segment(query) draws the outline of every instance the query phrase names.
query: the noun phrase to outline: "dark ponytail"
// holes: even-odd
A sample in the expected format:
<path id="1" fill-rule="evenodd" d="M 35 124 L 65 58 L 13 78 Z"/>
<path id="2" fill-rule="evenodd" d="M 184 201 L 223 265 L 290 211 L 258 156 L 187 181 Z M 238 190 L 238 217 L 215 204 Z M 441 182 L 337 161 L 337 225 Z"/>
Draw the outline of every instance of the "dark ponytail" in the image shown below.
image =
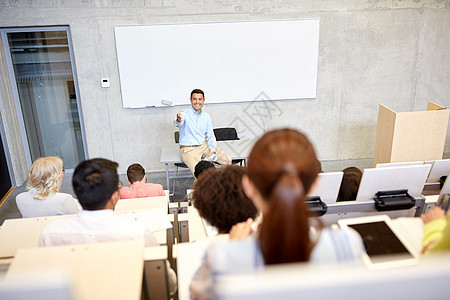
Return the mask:
<path id="1" fill-rule="evenodd" d="M 248 177 L 254 184 L 267 204 L 263 214 L 263 219 L 258 232 L 258 239 L 262 254 L 266 264 L 271 264 L 308 261 L 314 244 L 310 241 L 308 220 L 310 214 L 305 204 L 305 198 L 320 170 L 320 164 L 315 154 L 314 148 L 306 136 L 295 130 L 289 129 L 282 129 L 269 132 L 256 142 L 249 156 L 248 163 Z"/>
<path id="2" fill-rule="evenodd" d="M 295 262 L 308 261 L 311 250 L 309 235 L 308 219 L 309 213 L 305 205 L 305 194 L 303 185 L 298 175 L 291 172 L 283 172 L 277 182 L 271 193 L 268 205 L 267 212 L 264 216 L 263 222 L 259 230 L 259 240 L 262 253 L 266 264 L 271 264 Z"/>

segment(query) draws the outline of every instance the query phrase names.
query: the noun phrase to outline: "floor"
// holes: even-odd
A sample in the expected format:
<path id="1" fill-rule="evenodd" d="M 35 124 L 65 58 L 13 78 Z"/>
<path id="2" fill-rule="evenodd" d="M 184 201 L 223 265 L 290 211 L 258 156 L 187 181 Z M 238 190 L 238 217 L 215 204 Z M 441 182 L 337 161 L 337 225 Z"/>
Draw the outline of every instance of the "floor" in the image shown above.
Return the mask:
<path id="1" fill-rule="evenodd" d="M 372 159 L 353 159 L 351 160 L 322 161 L 322 168 L 324 172 L 340 171 L 346 167 L 353 166 L 360 168 L 361 170 L 372 167 Z M 5 219 L 14 218 L 21 218 L 21 215 L 17 208 L 15 201 L 15 197 L 20 193 L 26 191 L 26 183 L 21 186 L 17 187 L 8 197 L 0 208 L 0 226 Z M 185 178 L 181 179 L 176 179 L 174 194 L 172 201 L 179 201 L 184 198 L 187 189 L 191 187 L 193 183 L 193 178 Z M 166 181 L 165 172 L 156 172 L 154 173 L 147 173 L 147 181 L 149 182 L 162 184 L 166 190 Z M 73 174 L 67 173 L 64 176 L 62 185 L 60 191 L 74 195 L 71 182 Z M 129 185 L 125 174 L 121 174 L 120 177 L 121 184 L 125 186 Z M 171 189 L 173 183 L 171 181 Z"/>

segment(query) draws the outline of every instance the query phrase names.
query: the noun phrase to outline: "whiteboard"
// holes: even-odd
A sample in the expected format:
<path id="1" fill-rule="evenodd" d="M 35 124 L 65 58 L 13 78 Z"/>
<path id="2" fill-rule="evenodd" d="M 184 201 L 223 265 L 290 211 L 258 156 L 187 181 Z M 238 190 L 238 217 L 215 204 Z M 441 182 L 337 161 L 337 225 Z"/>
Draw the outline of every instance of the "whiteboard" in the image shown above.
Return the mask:
<path id="1" fill-rule="evenodd" d="M 130 26 L 118 26 L 114 28 L 123 108 L 133 108 L 155 106 L 164 106 L 160 101 L 164 99 L 176 105 L 190 104 L 190 92 L 197 87 L 205 92 L 206 103 L 218 103 L 252 101 L 263 93 L 270 100 L 316 98 L 319 37 L 319 19 L 298 20 L 215 23 Z"/>

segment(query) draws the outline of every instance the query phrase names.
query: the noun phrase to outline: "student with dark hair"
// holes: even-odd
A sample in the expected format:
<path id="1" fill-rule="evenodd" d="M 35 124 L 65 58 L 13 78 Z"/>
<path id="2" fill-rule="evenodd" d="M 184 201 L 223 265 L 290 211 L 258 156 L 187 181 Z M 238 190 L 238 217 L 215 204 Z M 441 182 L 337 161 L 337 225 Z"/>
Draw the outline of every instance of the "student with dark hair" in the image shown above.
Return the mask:
<path id="1" fill-rule="evenodd" d="M 217 147 L 217 142 L 213 130 L 211 119 L 211 116 L 202 109 L 205 101 L 204 92 L 199 89 L 194 89 L 191 93 L 191 107 L 178 113 L 174 121 L 174 125 L 179 128 L 180 138 L 179 137 L 180 153 L 180 158 L 188 167 L 193 174 L 196 166 L 201 159 L 206 158 L 221 164 L 231 164 L 231 157 L 222 150 Z"/>
<path id="2" fill-rule="evenodd" d="M 362 176 L 361 170 L 355 167 L 348 167 L 343 170 L 343 176 L 340 188 L 338 195 L 337 202 L 346 201 L 356 200 L 356 198 L 361 180 Z"/>
<path id="3" fill-rule="evenodd" d="M 194 175 L 197 180 L 201 174 L 206 170 L 210 168 L 216 169 L 213 163 L 209 161 L 201 161 L 195 166 L 195 170 Z"/>
<path id="4" fill-rule="evenodd" d="M 40 241 L 40 246 L 48 246 L 72 244 L 78 244 L 125 240 L 145 239 L 146 246 L 155 246 L 159 245 L 156 239 L 151 232 L 145 225 L 136 221 L 123 217 L 114 215 L 113 210 L 119 198 L 119 178 L 117 172 L 118 164 L 106 159 L 98 158 L 84 161 L 77 166 L 74 172 L 72 180 L 73 188 L 83 209 L 75 216 L 56 220 L 51 222 L 45 226 L 41 234 Z"/>
<path id="5" fill-rule="evenodd" d="M 145 169 L 139 164 L 135 163 L 128 167 L 127 172 L 128 182 L 132 185 L 129 187 L 122 187 L 120 190 L 120 198 L 122 199 L 139 198 L 159 196 L 165 196 L 165 193 L 163 189 L 162 185 L 158 184 L 148 183 L 146 181 Z"/>
<path id="6" fill-rule="evenodd" d="M 96 243 L 129 240 L 145 240 L 145 247 L 159 246 L 159 244 L 150 230 L 143 224 L 131 219 L 113 214 L 113 210 L 119 198 L 119 177 L 117 173 L 118 163 L 102 158 L 97 158 L 81 162 L 75 169 L 72 180 L 73 188 L 83 209 L 77 216 L 64 218 L 53 221 L 46 225 L 41 233 L 40 242 L 40 246 L 48 246 Z M 174 294 L 177 287 L 177 282 L 175 272 L 170 268 L 170 264 L 166 261 L 167 267 L 170 293 Z"/>
<path id="7" fill-rule="evenodd" d="M 230 238 L 237 241 L 212 243 L 205 254 L 201 268 L 197 272 L 191 285 L 191 290 L 193 298 L 207 298 L 213 295 L 214 276 L 255 270 L 265 265 L 296 262 L 327 263 L 346 263 L 360 261 L 363 248 L 362 240 L 355 231 L 348 229 L 339 229 L 333 230 L 317 226 L 316 230 L 311 230 L 309 223 L 311 219 L 305 203 L 306 196 L 310 190 L 315 188 L 317 175 L 320 168 L 312 145 L 305 135 L 290 129 L 269 131 L 256 142 L 248 158 L 248 175 L 243 176 L 242 182 L 245 193 L 262 213 L 263 217 L 257 233 L 252 235 L 251 219 L 233 226 L 230 232 Z"/>
<path id="8" fill-rule="evenodd" d="M 194 206 L 198 211 L 201 217 L 210 224 L 218 229 L 219 233 L 228 233 L 233 225 L 247 220 L 248 218 L 255 219 L 258 213 L 256 208 L 253 203 L 245 194 L 242 187 L 242 178 L 245 173 L 245 169 L 235 165 L 226 166 L 219 170 L 210 169 L 206 170 L 198 180 L 194 184 L 192 197 Z"/>

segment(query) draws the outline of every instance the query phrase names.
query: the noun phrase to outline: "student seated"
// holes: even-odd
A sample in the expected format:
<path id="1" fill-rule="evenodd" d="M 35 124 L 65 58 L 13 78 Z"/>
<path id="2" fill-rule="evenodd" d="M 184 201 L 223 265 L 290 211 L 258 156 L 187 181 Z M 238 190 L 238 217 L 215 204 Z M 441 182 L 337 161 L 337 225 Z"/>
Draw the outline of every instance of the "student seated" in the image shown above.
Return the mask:
<path id="1" fill-rule="evenodd" d="M 159 196 L 165 196 L 165 193 L 161 184 L 146 183 L 146 177 L 144 168 L 139 164 L 135 163 L 128 167 L 127 172 L 128 182 L 132 185 L 129 187 L 122 187 L 120 190 L 120 199 L 141 198 Z"/>
<path id="2" fill-rule="evenodd" d="M 439 207 L 434 207 L 433 209 L 429 210 L 426 214 L 422 214 L 421 217 L 425 225 L 424 228 L 424 237 L 422 250 L 422 254 L 443 251 L 450 251 L 450 226 L 448 226 L 450 219 L 450 214 L 446 215 L 444 210 Z"/>
<path id="3" fill-rule="evenodd" d="M 245 169 L 236 165 L 226 165 L 216 172 L 214 169 L 206 170 L 198 180 L 194 184 L 192 197 L 194 206 L 198 211 L 200 216 L 213 226 L 217 228 L 219 233 L 229 233 L 232 226 L 238 223 L 246 221 L 248 218 L 255 219 L 258 213 L 256 208 L 253 203 L 245 194 L 242 187 L 242 177 L 245 173 Z"/>
<path id="4" fill-rule="evenodd" d="M 29 171 L 27 187 L 28 191 L 20 194 L 16 196 L 16 203 L 19 210 L 24 218 L 69 214 L 76 214 L 80 209 L 78 202 L 69 194 L 59 192 L 64 174 L 63 161 L 58 157 L 52 156 L 38 158 L 34 161 Z"/>
<path id="5" fill-rule="evenodd" d="M 338 195 L 337 202 L 346 201 L 356 200 L 356 198 L 361 180 L 362 176 L 361 170 L 355 167 L 348 167 L 343 170 L 343 176 L 340 188 Z"/>
<path id="6" fill-rule="evenodd" d="M 76 168 L 72 180 L 73 188 L 83 209 L 76 216 L 55 220 L 46 225 L 41 233 L 40 242 L 40 246 L 47 246 L 90 243 L 112 241 L 141 239 L 145 239 L 146 246 L 159 246 L 158 242 L 150 230 L 143 224 L 125 217 L 114 215 L 113 210 L 119 198 L 119 178 L 117 172 L 117 168 L 118 164 L 106 159 L 98 158 L 81 162 Z"/>
<path id="7" fill-rule="evenodd" d="M 214 163 L 210 161 L 203 161 L 203 160 L 199 162 L 195 167 L 194 175 L 196 179 L 199 179 L 199 176 L 206 170 L 211 168 L 215 169 Z"/>
<path id="8" fill-rule="evenodd" d="M 209 169 L 211 169 L 215 170 L 215 166 L 213 162 L 209 161 L 205 161 L 201 160 L 203 161 L 198 162 L 196 166 L 195 167 L 194 175 L 195 179 L 199 179 L 204 172 L 205 171 Z M 183 199 L 183 202 L 189 202 L 189 205 L 191 205 L 192 197 L 192 193 L 187 193 Z"/>
<path id="9" fill-rule="evenodd" d="M 145 225 L 134 220 L 121 216 L 114 215 L 113 210 L 119 198 L 119 177 L 117 173 L 118 164 L 109 160 L 100 158 L 82 161 L 75 169 L 72 180 L 73 188 L 83 209 L 76 216 L 58 219 L 51 222 L 46 225 L 43 230 L 40 237 L 40 246 L 49 246 L 106 242 L 126 240 L 145 240 L 145 247 L 154 246 L 160 246 L 153 234 Z M 176 291 L 176 275 L 168 264 L 170 292 L 173 293 Z"/>
<path id="10" fill-rule="evenodd" d="M 256 234 L 252 234 L 251 219 L 233 226 L 230 232 L 230 242 L 215 242 L 210 245 L 204 256 L 202 265 L 195 275 L 190 287 L 193 298 L 212 298 L 214 277 L 218 275 L 252 271 L 267 265 L 293 262 L 330 263 L 351 263 L 360 262 L 363 246 L 361 238 L 355 231 L 348 229 L 338 229 L 334 230 L 323 228 L 319 225 L 314 230 L 310 228 L 310 222 L 317 219 L 310 219 L 310 214 L 305 204 L 305 198 L 309 191 L 316 186 L 316 179 L 320 168 L 312 145 L 304 135 L 291 129 L 269 131 L 256 142 L 248 157 L 248 175 L 243 175 L 242 184 L 246 194 L 263 214 L 262 221 Z"/>

